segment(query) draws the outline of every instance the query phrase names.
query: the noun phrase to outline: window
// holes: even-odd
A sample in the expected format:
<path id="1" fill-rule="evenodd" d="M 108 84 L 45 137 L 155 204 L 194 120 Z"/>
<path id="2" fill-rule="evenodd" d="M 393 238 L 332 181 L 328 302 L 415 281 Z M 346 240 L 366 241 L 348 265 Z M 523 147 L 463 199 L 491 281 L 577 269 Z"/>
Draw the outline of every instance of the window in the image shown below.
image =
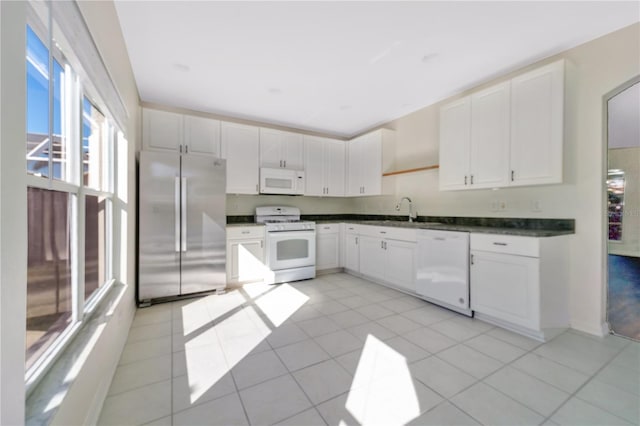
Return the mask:
<path id="1" fill-rule="evenodd" d="M 31 174 L 43 177 L 49 177 L 50 162 L 49 115 L 49 53 L 45 45 L 31 28 L 27 26 L 27 147 L 27 171 Z"/>
<path id="2" fill-rule="evenodd" d="M 622 241 L 622 224 L 624 209 L 624 196 L 625 182 L 624 173 L 622 170 L 614 169 L 608 171 L 607 187 L 608 205 L 608 225 L 609 241 Z"/>
<path id="3" fill-rule="evenodd" d="M 30 367 L 67 327 L 71 323 L 72 305 L 72 259 L 70 255 L 70 197 L 68 193 L 28 187 L 28 266 L 27 311 L 26 366 Z"/>
<path id="4" fill-rule="evenodd" d="M 107 269 L 108 264 L 106 255 L 108 250 L 107 237 L 109 234 L 108 229 L 107 198 L 90 195 L 85 195 L 85 279 L 84 292 L 85 300 L 87 300 L 101 287 L 105 284 L 108 278 Z"/>
<path id="5" fill-rule="evenodd" d="M 80 63 L 73 62 L 74 68 L 66 58 L 75 58 L 70 51 L 66 57 L 56 41 L 48 39 L 47 30 L 38 17 L 32 16 L 26 30 L 26 63 L 27 111 L 26 148 L 28 208 L 28 261 L 26 339 L 26 363 L 28 388 L 39 378 L 86 318 L 88 306 L 95 306 L 112 280 L 111 258 L 113 225 L 111 210 L 113 196 L 114 140 L 117 131 L 107 109 L 101 105 L 89 81 L 83 81 L 73 68 L 79 69 Z"/>
<path id="6" fill-rule="evenodd" d="M 106 177 L 103 160 L 104 143 L 106 124 L 104 115 L 85 97 L 83 99 L 83 115 L 82 134 L 83 184 L 88 187 L 99 190 L 106 187 Z"/>

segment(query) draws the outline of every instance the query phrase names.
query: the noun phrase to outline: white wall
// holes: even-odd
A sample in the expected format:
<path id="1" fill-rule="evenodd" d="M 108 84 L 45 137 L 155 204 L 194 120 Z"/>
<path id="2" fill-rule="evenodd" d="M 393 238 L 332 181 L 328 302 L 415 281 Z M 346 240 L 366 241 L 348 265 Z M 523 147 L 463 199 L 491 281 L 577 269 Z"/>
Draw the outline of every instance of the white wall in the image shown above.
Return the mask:
<path id="1" fill-rule="evenodd" d="M 292 206 L 300 208 L 302 214 L 344 214 L 352 212 L 354 203 L 352 198 L 317 197 L 295 196 L 257 195 L 227 195 L 226 199 L 227 205 L 226 204 L 227 215 L 255 215 L 255 207 L 271 205 Z"/>
<path id="2" fill-rule="evenodd" d="M 0 425 L 19 425 L 24 423 L 25 403 L 25 379 L 24 374 L 25 352 L 27 250 L 27 213 L 25 144 L 25 70 L 25 28 L 26 6 L 21 2 L 0 2 L 0 208 L 0 375 Z"/>
<path id="3" fill-rule="evenodd" d="M 394 206 L 401 196 L 411 196 L 419 215 L 510 217 L 574 218 L 576 222 L 576 234 L 571 237 L 570 253 L 571 257 L 570 295 L 572 327 L 593 334 L 601 334 L 605 315 L 605 251 L 604 237 L 605 211 L 603 185 L 605 177 L 605 149 L 603 141 L 603 95 L 640 73 L 640 24 L 635 24 L 532 65 L 476 88 L 486 87 L 547 63 L 562 58 L 566 59 L 565 92 L 565 121 L 564 184 L 506 189 L 445 192 L 438 191 L 438 174 L 436 170 L 396 176 L 395 181 L 395 195 L 356 199 L 354 213 L 395 213 Z M 439 106 L 467 94 L 467 92 L 401 118 L 384 127 L 396 128 L 396 161 L 398 169 L 402 169 L 438 164 Z M 506 201 L 506 212 L 496 212 L 491 210 L 492 199 Z M 541 212 L 532 211 L 532 201 L 540 201 Z"/>

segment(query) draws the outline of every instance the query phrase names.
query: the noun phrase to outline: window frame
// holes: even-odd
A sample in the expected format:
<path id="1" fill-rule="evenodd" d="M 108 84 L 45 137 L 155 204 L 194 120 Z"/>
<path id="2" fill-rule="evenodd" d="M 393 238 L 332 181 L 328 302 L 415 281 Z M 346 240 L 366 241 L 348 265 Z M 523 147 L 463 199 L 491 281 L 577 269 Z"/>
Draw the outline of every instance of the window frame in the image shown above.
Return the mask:
<path id="1" fill-rule="evenodd" d="M 43 24 L 40 14 L 32 4 L 28 8 L 27 24 L 47 48 L 49 57 L 48 93 L 49 139 L 52 144 L 53 125 L 53 62 L 54 58 L 63 68 L 65 73 L 64 100 L 60 106 L 66 110 L 61 112 L 61 133 L 65 133 L 66 168 L 64 180 L 55 179 L 52 164 L 52 145 L 49 148 L 49 172 L 47 177 L 34 175 L 25 170 L 26 180 L 25 192 L 29 187 L 69 193 L 70 241 L 72 300 L 72 314 L 70 323 L 33 363 L 29 369 L 25 369 L 26 395 L 30 394 L 102 303 L 115 281 L 116 272 L 114 266 L 116 225 L 114 211 L 115 187 L 118 169 L 118 160 L 116 156 L 117 136 L 123 133 L 86 77 L 80 64 L 68 59 L 76 56 L 65 54 L 53 39 L 50 3 L 48 7 L 49 20 L 48 25 Z M 85 301 L 85 246 L 86 196 L 104 197 L 105 203 L 105 280 Z M 103 144 L 100 154 L 104 175 L 100 177 L 102 186 L 100 190 L 84 186 L 82 174 L 83 157 L 82 144 L 83 102 L 85 96 L 105 118 L 105 124 L 102 129 Z M 25 141 L 28 132 L 25 128 Z M 25 43 L 25 55 L 28 48 Z"/>

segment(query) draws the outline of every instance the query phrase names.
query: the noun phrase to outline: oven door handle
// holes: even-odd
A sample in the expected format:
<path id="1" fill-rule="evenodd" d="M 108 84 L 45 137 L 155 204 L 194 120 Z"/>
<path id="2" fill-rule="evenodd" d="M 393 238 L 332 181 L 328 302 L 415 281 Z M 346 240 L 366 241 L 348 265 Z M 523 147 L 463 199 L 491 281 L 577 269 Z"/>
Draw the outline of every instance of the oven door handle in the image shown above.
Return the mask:
<path id="1" fill-rule="evenodd" d="M 295 235 L 300 233 L 303 234 L 315 233 L 315 229 L 310 229 L 308 230 L 294 230 L 296 231 L 288 230 L 271 230 L 267 231 L 267 234 L 281 234 L 286 233 L 290 235 Z"/>

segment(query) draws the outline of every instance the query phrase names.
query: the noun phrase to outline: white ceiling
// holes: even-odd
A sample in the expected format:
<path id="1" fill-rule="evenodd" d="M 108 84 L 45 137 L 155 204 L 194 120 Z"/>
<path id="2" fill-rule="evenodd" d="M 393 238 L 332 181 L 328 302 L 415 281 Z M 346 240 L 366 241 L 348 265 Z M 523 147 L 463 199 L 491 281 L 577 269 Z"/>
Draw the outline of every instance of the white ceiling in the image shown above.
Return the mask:
<path id="1" fill-rule="evenodd" d="M 140 95 L 143 101 L 236 117 L 341 136 L 351 136 L 434 103 L 492 78 L 634 23 L 640 20 L 640 3 L 636 1 L 504 2 L 291 2 L 115 1 Z"/>

